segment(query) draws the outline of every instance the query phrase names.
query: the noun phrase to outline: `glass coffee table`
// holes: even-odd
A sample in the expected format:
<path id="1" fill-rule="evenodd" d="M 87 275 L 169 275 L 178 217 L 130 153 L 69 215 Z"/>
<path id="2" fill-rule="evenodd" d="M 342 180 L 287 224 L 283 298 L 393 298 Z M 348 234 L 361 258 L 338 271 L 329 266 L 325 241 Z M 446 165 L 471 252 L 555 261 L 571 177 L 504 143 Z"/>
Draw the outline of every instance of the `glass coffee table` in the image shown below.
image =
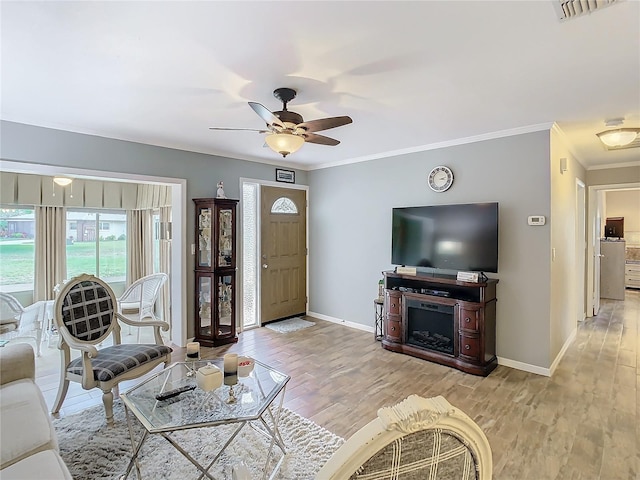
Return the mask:
<path id="1" fill-rule="evenodd" d="M 211 362 L 223 371 L 223 358 L 199 361 L 175 363 L 121 395 L 124 404 L 133 453 L 125 474 L 121 478 L 126 479 L 135 465 L 138 479 L 142 478 L 138 459 L 142 446 L 150 435 L 159 434 L 170 443 L 201 472 L 200 478 L 214 478 L 209 472 L 244 427 L 248 426 L 265 438 L 268 447 L 262 470 L 262 478 L 274 478 L 284 460 L 286 451 L 278 428 L 286 386 L 290 377 L 256 360 L 253 371 L 246 377 L 238 376 L 238 384 L 231 387 L 224 385 L 210 392 L 206 392 L 197 387 L 167 400 L 156 400 L 156 395 L 178 388 L 197 385 L 195 371 Z M 172 437 L 172 433 L 181 430 L 220 426 L 234 424 L 233 430 L 225 431 L 229 437 L 220 441 L 221 447 L 207 456 L 208 464 L 202 465 Z M 136 445 L 131 414 L 145 427 L 142 436 Z M 269 464 L 276 461 L 276 447 L 281 452 L 274 467 L 270 471 Z"/>

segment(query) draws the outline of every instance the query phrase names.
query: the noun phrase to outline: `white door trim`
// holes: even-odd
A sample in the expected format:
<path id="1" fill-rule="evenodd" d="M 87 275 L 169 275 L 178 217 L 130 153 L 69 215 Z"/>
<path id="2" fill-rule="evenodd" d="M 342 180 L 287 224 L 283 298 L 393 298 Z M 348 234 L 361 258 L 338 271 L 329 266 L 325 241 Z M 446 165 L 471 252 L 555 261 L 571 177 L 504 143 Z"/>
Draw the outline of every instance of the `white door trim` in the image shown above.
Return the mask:
<path id="1" fill-rule="evenodd" d="M 576 234 L 576 256 L 575 260 L 578 285 L 577 290 L 576 321 L 580 322 L 584 320 L 586 316 L 586 310 L 585 301 L 587 293 L 586 290 L 586 262 L 587 248 L 586 211 L 587 207 L 586 202 L 586 192 L 585 183 L 576 177 L 576 222 L 575 226 Z"/>
<path id="2" fill-rule="evenodd" d="M 266 186 L 288 189 L 306 190 L 306 243 L 305 247 L 307 251 L 306 262 L 306 267 L 307 273 L 306 277 L 305 294 L 307 299 L 305 311 L 308 312 L 309 302 L 309 260 L 311 252 L 309 250 L 309 185 L 295 184 L 265 180 L 240 177 L 239 182 L 239 187 L 240 195 L 242 198 L 243 186 L 246 183 L 257 184 L 259 187 Z M 254 259 L 256 263 L 256 283 L 255 288 L 257 288 L 256 297 L 257 324 L 250 328 L 259 327 L 261 323 L 260 315 L 261 309 L 259 289 L 261 282 L 261 274 L 260 261 L 259 256 Z M 236 299 L 239 306 L 235 311 L 244 313 L 244 306 L 243 302 L 245 285 L 242 269 L 239 269 L 238 274 L 240 288 L 238 297 Z M 243 231 L 244 213 L 244 204 L 240 201 L 239 231 Z M 256 232 L 261 232 L 260 215 L 256 215 Z M 243 240 L 242 235 L 239 235 L 238 249 L 239 253 L 243 251 Z M 260 188 L 258 188 L 257 196 L 258 212 L 260 211 L 261 198 L 260 195 Z M 261 252 L 260 235 L 257 235 L 257 251 Z M 240 331 L 244 326 L 240 325 Z"/>
<path id="3" fill-rule="evenodd" d="M 634 182 L 632 183 L 610 184 L 589 186 L 588 189 L 589 206 L 588 211 L 588 224 L 589 240 L 587 244 L 587 309 L 587 317 L 593 316 L 594 300 L 593 301 L 594 289 L 594 242 L 599 240 L 600 232 L 598 232 L 599 228 L 595 225 L 597 213 L 597 192 L 601 191 L 635 188 L 640 188 L 640 182 Z"/>

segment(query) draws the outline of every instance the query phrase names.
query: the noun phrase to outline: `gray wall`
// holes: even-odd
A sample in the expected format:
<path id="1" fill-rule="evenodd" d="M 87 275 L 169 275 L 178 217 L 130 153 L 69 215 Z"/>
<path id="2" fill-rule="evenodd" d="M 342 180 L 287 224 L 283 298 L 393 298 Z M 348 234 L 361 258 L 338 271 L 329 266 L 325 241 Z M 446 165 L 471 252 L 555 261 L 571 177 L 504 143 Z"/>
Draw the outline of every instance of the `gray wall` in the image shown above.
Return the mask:
<path id="1" fill-rule="evenodd" d="M 309 172 L 310 311 L 349 322 L 373 326 L 373 300 L 377 295 L 377 285 L 382 271 L 391 269 L 391 207 L 498 201 L 499 205 L 499 273 L 490 275 L 498 279 L 497 328 L 497 356 L 515 361 L 546 368 L 550 366 L 550 226 L 532 227 L 527 225 L 528 215 L 550 215 L 549 131 L 534 133 L 324 169 Z M 426 178 L 432 168 L 442 164 L 452 168 L 455 178 L 453 185 L 446 193 L 434 193 L 427 187 Z"/>
<path id="2" fill-rule="evenodd" d="M 1 140 L 0 147 L 0 158 L 6 160 L 125 173 L 179 178 L 187 180 L 187 199 L 215 196 L 217 181 L 223 181 L 225 185 L 225 192 L 228 198 L 239 198 L 239 178 L 244 177 L 269 180 L 275 180 L 275 166 L 259 163 L 148 145 L 93 136 L 2 121 L 0 125 Z M 307 173 L 296 169 L 296 183 L 306 184 Z"/>
<path id="3" fill-rule="evenodd" d="M 640 182 L 640 165 L 636 166 L 633 166 L 618 168 L 596 169 L 590 170 L 587 171 L 587 186 L 623 184 L 629 183 Z"/>
<path id="4" fill-rule="evenodd" d="M 549 131 L 534 133 L 307 172 L 296 171 L 296 183 L 309 184 L 310 311 L 331 317 L 368 326 L 373 326 L 373 300 L 382 271 L 390 269 L 391 207 L 402 206 L 498 201 L 500 205 L 499 257 L 498 290 L 498 355 L 503 358 L 545 368 L 550 366 L 550 226 L 528 227 L 527 215 L 550 215 Z M 187 248 L 193 241 L 193 210 L 190 198 L 214 196 L 216 182 L 223 179 L 228 197 L 239 198 L 239 177 L 274 180 L 274 166 L 6 122 L 2 122 L 0 158 L 13 161 L 187 179 Z M 447 164 L 455 173 L 455 182 L 449 191 L 437 195 L 427 187 L 426 178 L 432 166 Z M 187 292 L 193 292 L 193 257 L 188 254 Z M 189 333 L 193 334 L 193 299 L 188 297 Z"/>
<path id="5" fill-rule="evenodd" d="M 239 199 L 239 177 L 267 180 L 275 180 L 275 166 L 259 163 L 220 157 L 93 136 L 2 121 L 0 125 L 0 156 L 2 160 L 87 169 L 92 170 L 185 179 L 187 187 L 186 244 L 187 249 L 194 241 L 194 210 L 192 198 L 215 197 L 217 181 L 224 181 L 226 197 Z M 192 274 L 194 263 L 193 256 L 187 251 L 187 288 L 188 336 L 194 335 L 193 304 L 194 279 Z M 296 184 L 306 184 L 307 172 L 296 169 Z"/>

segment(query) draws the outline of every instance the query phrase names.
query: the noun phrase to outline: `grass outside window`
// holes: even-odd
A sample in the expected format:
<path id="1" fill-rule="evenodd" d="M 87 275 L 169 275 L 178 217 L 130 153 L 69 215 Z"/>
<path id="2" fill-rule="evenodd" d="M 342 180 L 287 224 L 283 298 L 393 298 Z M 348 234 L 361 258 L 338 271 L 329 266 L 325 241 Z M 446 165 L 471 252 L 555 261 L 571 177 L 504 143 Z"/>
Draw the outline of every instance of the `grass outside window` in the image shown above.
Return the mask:
<path id="1" fill-rule="evenodd" d="M 35 246 L 31 240 L 18 243 L 8 243 L 0 242 L 0 285 L 33 284 L 34 278 L 34 252 Z M 100 240 L 99 276 L 106 279 L 113 278 L 126 278 L 126 240 Z M 82 273 L 96 274 L 96 242 L 76 242 L 66 246 L 67 252 L 67 279 Z"/>

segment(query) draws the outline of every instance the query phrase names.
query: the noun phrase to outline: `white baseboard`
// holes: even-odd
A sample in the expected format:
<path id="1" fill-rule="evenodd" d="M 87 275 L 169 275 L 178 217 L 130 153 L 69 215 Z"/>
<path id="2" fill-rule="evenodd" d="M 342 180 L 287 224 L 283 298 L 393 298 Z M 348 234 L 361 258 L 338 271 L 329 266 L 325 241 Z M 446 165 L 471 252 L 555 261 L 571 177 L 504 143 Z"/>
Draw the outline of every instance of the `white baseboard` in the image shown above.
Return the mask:
<path id="1" fill-rule="evenodd" d="M 544 376 L 551 377 L 557 366 L 568 348 L 575 338 L 577 330 L 574 330 L 565 343 L 563 347 L 552 364 L 550 368 L 546 368 L 502 357 L 497 357 L 499 366 L 500 365 Z M 309 311 L 306 315 L 334 323 L 343 325 L 360 330 L 372 333 L 374 332 L 374 327 L 352 322 L 318 313 Z"/>
<path id="2" fill-rule="evenodd" d="M 551 376 L 554 373 L 559 363 L 563 357 L 567 350 L 571 344 L 575 339 L 577 332 L 577 328 L 574 328 L 558 354 L 552 364 L 550 368 Z"/>
<path id="3" fill-rule="evenodd" d="M 574 328 L 573 332 L 571 333 L 553 362 L 549 368 L 541 367 L 501 357 L 498 357 L 498 364 L 524 371 L 549 377 L 552 376 L 564 355 L 571 344 L 575 339 L 578 330 Z"/>
<path id="4" fill-rule="evenodd" d="M 361 324 L 353 322 L 346 321 L 338 318 L 332 317 L 314 312 L 309 311 L 306 315 L 313 317 L 323 320 L 343 325 L 360 330 L 372 333 L 374 332 L 374 327 Z"/>
<path id="5" fill-rule="evenodd" d="M 501 357 L 497 357 L 498 361 L 498 364 L 519 370 L 525 371 L 527 372 L 545 376 L 550 377 L 551 373 L 550 369 L 537 366 Z"/>

